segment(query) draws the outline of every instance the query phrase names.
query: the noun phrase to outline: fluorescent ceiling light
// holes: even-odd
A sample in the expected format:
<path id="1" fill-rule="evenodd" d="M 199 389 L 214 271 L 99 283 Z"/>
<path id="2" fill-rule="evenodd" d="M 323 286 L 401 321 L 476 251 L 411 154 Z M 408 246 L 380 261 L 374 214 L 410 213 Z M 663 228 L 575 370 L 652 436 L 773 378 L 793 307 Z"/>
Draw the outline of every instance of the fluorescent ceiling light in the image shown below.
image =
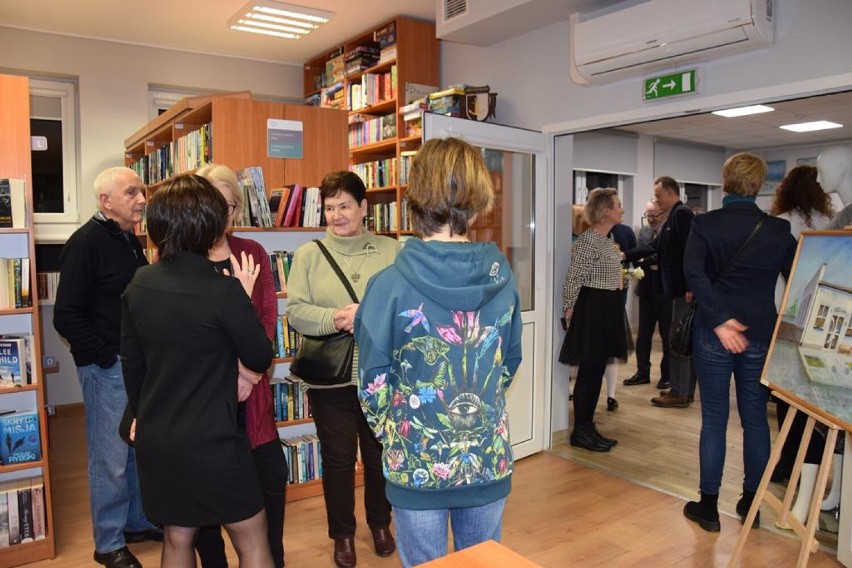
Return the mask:
<path id="1" fill-rule="evenodd" d="M 774 111 L 775 109 L 771 107 L 763 105 L 754 105 L 750 106 L 714 111 L 712 113 L 712 114 L 725 117 L 737 117 Z"/>
<path id="2" fill-rule="evenodd" d="M 231 30 L 243 31 L 292 39 L 297 39 L 318 28 L 322 24 L 328 22 L 332 15 L 330 12 L 267 0 L 256 0 L 248 3 L 227 21 Z"/>
<path id="3" fill-rule="evenodd" d="M 844 125 L 828 121 L 816 121 L 812 122 L 809 122 L 779 126 L 783 129 L 795 132 L 809 132 L 828 129 L 840 128 Z"/>

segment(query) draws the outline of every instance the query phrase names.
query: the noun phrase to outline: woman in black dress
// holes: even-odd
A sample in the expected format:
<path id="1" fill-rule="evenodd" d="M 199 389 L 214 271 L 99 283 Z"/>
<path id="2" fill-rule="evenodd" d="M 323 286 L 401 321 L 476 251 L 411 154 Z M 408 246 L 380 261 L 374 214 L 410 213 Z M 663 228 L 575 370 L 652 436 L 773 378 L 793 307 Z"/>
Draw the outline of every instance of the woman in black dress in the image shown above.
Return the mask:
<path id="1" fill-rule="evenodd" d="M 622 296 L 623 280 L 620 249 L 608 236 L 613 226 L 623 220 L 623 210 L 615 188 L 598 188 L 589 193 L 584 212 L 590 227 L 575 242 L 570 266 L 563 289 L 563 311 L 568 327 L 559 358 L 560 363 L 579 366 L 573 396 L 574 426 L 570 439 L 570 445 L 598 452 L 608 452 L 617 442 L 600 434 L 595 427 L 594 415 L 606 366 L 613 359 L 625 360 L 631 342 L 626 331 L 626 318 Z"/>
<path id="2" fill-rule="evenodd" d="M 254 264 L 232 259 L 236 279 L 218 274 L 206 253 L 226 230 L 228 206 L 220 192 L 205 179 L 190 175 L 180 176 L 159 191 L 149 201 L 147 217 L 149 235 L 159 249 L 159 261 L 136 272 L 122 299 L 122 337 L 121 352 L 129 410 L 136 418 L 134 434 L 144 511 L 148 517 L 164 526 L 163 566 L 196 566 L 193 545 L 199 526 L 225 525 L 243 567 L 272 567 L 266 532 L 264 502 L 246 433 L 237 422 L 237 390 L 238 362 L 260 374 L 271 365 L 272 348 L 248 295 L 258 274 Z"/>

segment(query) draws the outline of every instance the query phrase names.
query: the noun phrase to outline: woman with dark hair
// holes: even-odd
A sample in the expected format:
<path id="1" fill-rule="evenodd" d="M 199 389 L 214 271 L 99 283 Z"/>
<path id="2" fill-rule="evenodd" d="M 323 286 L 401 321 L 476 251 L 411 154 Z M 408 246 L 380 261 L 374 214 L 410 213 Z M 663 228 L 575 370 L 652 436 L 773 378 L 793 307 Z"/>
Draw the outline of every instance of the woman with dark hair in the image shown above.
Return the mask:
<path id="1" fill-rule="evenodd" d="M 735 510 L 743 520 L 749 511 L 770 453 L 770 440 L 767 416 L 768 389 L 759 382 L 777 316 L 772 292 L 779 274 L 789 275 L 796 247 L 788 221 L 764 215 L 755 203 L 756 196 L 765 179 L 768 165 L 760 158 L 750 153 L 738 153 L 727 159 L 722 170 L 724 196 L 722 208 L 695 217 L 687 242 L 684 266 L 686 280 L 698 303 L 693 332 L 693 363 L 701 391 L 700 474 L 700 501 L 687 502 L 682 513 L 707 531 L 719 532 L 720 526 L 717 504 L 726 455 L 726 438 L 730 407 L 730 381 L 733 374 L 738 411 L 743 432 L 743 493 Z"/>
<path id="2" fill-rule="evenodd" d="M 156 193 L 149 201 L 147 216 L 148 234 L 159 250 L 159 262 L 138 270 L 122 297 L 121 357 L 128 399 L 128 412 L 136 417 L 129 437 L 135 442 L 143 506 L 147 516 L 164 527 L 163 566 L 196 566 L 193 545 L 200 526 L 225 525 L 239 557 L 241 566 L 269 568 L 273 565 L 266 537 L 264 502 L 246 432 L 238 423 L 237 394 L 238 360 L 253 373 L 263 373 L 273 359 L 271 345 L 249 297 L 258 271 L 252 262 L 239 263 L 232 255 L 233 279 L 218 273 L 206 254 L 226 231 L 229 206 L 220 192 L 206 179 L 192 175 L 179 176 Z"/>
<path id="3" fill-rule="evenodd" d="M 361 410 L 357 394 L 359 349 L 356 345 L 350 382 L 330 386 L 305 384 L 320 443 L 323 473 L 322 478 L 328 525 L 328 537 L 334 540 L 333 562 L 340 568 L 354 567 L 357 561 L 354 537 L 356 531 L 354 474 L 359 446 L 364 474 L 364 498 L 367 522 L 371 532 L 375 552 L 380 556 L 388 556 L 395 551 L 395 543 L 389 527 L 391 521 L 390 506 L 385 496 L 385 482 L 382 474 L 381 447 L 372 434 Z M 358 298 L 362 298 L 370 277 L 391 263 L 399 250 L 399 241 L 365 231 L 364 223 L 368 207 L 364 182 L 353 172 L 341 171 L 328 174 L 322 181 L 320 193 L 328 229 L 321 242 L 341 269 Z M 296 249 L 287 285 L 288 289 L 287 313 L 290 325 L 302 334 L 320 337 L 342 331 L 352 332 L 358 303 L 354 303 L 317 243 L 309 242 Z"/>

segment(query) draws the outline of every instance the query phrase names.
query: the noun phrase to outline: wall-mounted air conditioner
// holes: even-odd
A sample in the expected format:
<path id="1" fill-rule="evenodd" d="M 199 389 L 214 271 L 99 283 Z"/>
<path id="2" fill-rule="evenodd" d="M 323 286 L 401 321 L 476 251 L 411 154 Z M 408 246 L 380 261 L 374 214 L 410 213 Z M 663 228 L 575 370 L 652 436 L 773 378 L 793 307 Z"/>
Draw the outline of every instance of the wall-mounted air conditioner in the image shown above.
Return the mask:
<path id="1" fill-rule="evenodd" d="M 584 18 L 578 14 L 571 15 L 570 23 L 570 60 L 572 78 L 579 84 L 608 81 L 693 61 L 705 60 L 770 46 L 773 40 L 773 0 L 648 0 L 641 3 L 593 17 Z"/>

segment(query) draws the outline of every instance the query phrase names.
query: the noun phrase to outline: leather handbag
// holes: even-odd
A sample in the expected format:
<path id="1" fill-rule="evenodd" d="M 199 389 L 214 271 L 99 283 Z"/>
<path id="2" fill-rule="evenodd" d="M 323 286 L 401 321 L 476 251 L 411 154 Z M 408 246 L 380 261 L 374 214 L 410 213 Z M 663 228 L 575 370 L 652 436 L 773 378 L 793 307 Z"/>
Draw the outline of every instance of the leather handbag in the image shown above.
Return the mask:
<path id="1" fill-rule="evenodd" d="M 672 353 L 679 357 L 686 358 L 692 356 L 693 344 L 693 326 L 695 317 L 698 310 L 698 300 L 694 299 L 689 305 L 688 310 L 679 321 L 675 322 L 671 330 L 669 338 L 669 346 Z M 765 214 L 755 226 L 749 236 L 734 255 L 728 261 L 713 281 L 719 280 L 722 276 L 741 254 L 748 244 L 757 233 L 765 220 L 766 216 Z"/>
<path id="2" fill-rule="evenodd" d="M 290 373 L 310 385 L 329 386 L 349 383 L 351 379 L 355 344 L 354 337 L 350 332 L 341 331 L 330 335 L 318 336 L 303 335 L 295 357 L 290 366 Z M 314 240 L 340 279 L 353 301 L 358 304 L 357 296 L 339 266 L 322 243 L 318 240 Z"/>

